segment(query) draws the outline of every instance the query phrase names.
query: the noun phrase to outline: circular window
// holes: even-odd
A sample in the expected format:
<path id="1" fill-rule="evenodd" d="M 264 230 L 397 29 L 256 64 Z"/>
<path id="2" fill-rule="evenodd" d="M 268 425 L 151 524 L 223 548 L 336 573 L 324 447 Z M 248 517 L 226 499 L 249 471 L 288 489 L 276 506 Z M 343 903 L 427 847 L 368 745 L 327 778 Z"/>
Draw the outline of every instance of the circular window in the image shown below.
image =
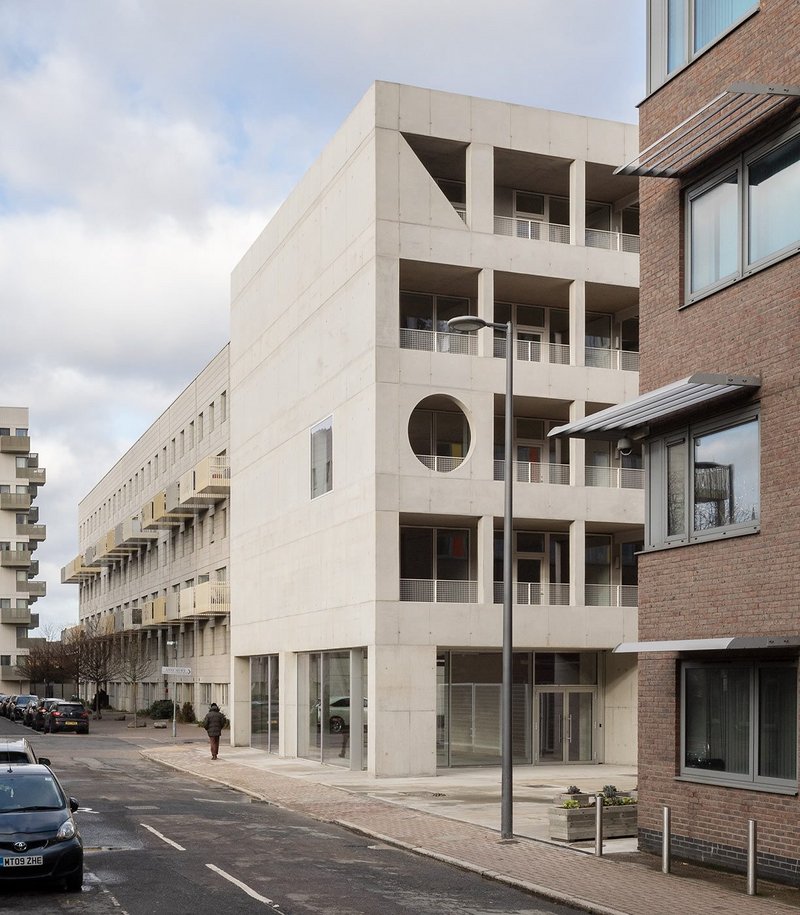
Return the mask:
<path id="1" fill-rule="evenodd" d="M 443 395 L 433 395 L 420 402 L 409 417 L 408 434 L 411 447 L 420 462 L 430 469 L 442 473 L 450 472 L 462 464 L 467 454 L 471 440 L 469 424 L 466 416 L 460 406 L 450 397 Z"/>

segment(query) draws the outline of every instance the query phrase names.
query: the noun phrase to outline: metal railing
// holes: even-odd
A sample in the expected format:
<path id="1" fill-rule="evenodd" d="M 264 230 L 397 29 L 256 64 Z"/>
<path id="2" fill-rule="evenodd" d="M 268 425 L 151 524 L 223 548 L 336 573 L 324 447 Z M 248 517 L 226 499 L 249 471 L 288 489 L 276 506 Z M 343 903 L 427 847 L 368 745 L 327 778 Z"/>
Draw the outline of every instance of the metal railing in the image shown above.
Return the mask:
<path id="1" fill-rule="evenodd" d="M 460 466 L 464 462 L 464 457 L 458 457 L 416 454 L 417 457 L 428 469 L 439 472 L 450 472 Z"/>
<path id="2" fill-rule="evenodd" d="M 638 607 L 638 586 L 602 584 L 587 584 L 585 586 L 585 602 L 588 606 Z"/>
<path id="3" fill-rule="evenodd" d="M 607 348 L 585 347 L 585 366 L 626 371 L 639 372 L 639 352 Z"/>
<path id="4" fill-rule="evenodd" d="M 635 468 L 608 467 L 596 466 L 585 466 L 585 485 L 591 487 L 604 487 L 640 490 L 644 488 L 644 470 Z"/>
<path id="5" fill-rule="evenodd" d="M 539 362 L 546 362 L 550 364 L 569 365 L 569 345 L 521 339 L 517 338 L 515 342 L 516 357 L 518 361 Z M 506 352 L 506 341 L 504 337 L 495 337 L 493 343 L 493 355 L 497 358 L 505 358 Z"/>
<path id="6" fill-rule="evenodd" d="M 569 606 L 569 583 L 543 583 L 521 582 L 513 582 L 514 596 L 514 603 L 521 605 L 546 605 Z M 503 603 L 503 594 L 504 582 L 495 580 L 493 590 L 494 604 Z"/>
<path id="7" fill-rule="evenodd" d="M 477 581 L 454 580 L 400 579 L 400 601 L 437 602 L 477 603 Z"/>
<path id="8" fill-rule="evenodd" d="M 467 213 L 466 206 L 453 204 L 453 207 L 463 222 L 467 223 Z"/>
<path id="9" fill-rule="evenodd" d="M 585 232 L 585 246 L 590 247 L 639 254 L 640 250 L 640 236 L 618 232 L 587 228 Z"/>
<path id="10" fill-rule="evenodd" d="M 477 335 L 470 333 L 453 333 L 441 331 L 434 331 L 406 328 L 400 328 L 400 348 L 464 355 L 477 355 Z"/>
<path id="11" fill-rule="evenodd" d="M 536 463 L 513 461 L 514 478 L 515 482 L 532 483 L 545 483 L 559 485 L 570 485 L 569 465 L 552 463 Z M 505 478 L 505 460 L 494 460 L 494 480 L 502 482 Z"/>
<path id="12" fill-rule="evenodd" d="M 494 228 L 495 234 L 540 241 L 546 241 L 564 244 L 570 244 L 570 226 L 545 222 L 539 220 L 516 217 L 499 216 L 495 214 L 494 221 Z"/>

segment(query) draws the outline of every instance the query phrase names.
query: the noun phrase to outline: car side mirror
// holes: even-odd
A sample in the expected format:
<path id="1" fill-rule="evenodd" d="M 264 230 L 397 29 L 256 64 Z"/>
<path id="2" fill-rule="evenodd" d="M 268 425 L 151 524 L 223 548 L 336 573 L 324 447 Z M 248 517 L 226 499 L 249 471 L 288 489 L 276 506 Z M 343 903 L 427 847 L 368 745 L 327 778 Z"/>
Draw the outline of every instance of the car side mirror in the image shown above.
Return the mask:
<path id="1" fill-rule="evenodd" d="M 51 760 L 47 757 L 38 756 L 38 762 L 41 764 L 49 766 L 51 765 Z"/>
<path id="2" fill-rule="evenodd" d="M 76 812 L 79 808 L 79 803 L 76 798 L 69 796 L 69 804 L 71 812 Z"/>

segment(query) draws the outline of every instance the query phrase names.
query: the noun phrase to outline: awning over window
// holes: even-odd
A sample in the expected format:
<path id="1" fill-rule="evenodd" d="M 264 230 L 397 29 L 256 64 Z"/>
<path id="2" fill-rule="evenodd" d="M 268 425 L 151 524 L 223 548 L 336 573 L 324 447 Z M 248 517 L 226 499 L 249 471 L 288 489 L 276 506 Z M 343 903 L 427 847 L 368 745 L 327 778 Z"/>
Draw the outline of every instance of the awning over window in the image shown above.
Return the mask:
<path id="1" fill-rule="evenodd" d="M 738 376 L 702 373 L 696 373 L 690 377 L 644 394 L 628 402 L 605 409 L 582 419 L 552 429 L 548 435 L 552 437 L 570 437 L 613 440 L 634 430 L 645 431 L 651 422 L 666 420 L 676 415 L 733 395 L 752 392 L 760 387 L 760 378 L 753 376 Z"/>
<path id="2" fill-rule="evenodd" d="M 752 650 L 788 648 L 800 648 L 800 636 L 788 637 L 730 637 L 623 643 L 613 648 L 612 653 L 674 652 Z"/>
<path id="3" fill-rule="evenodd" d="M 782 105 L 790 105 L 800 97 L 800 86 L 763 85 L 739 82 L 731 86 L 644 150 L 630 163 L 617 169 L 615 174 L 670 178 L 680 177 L 708 156 L 727 145 L 766 118 Z"/>

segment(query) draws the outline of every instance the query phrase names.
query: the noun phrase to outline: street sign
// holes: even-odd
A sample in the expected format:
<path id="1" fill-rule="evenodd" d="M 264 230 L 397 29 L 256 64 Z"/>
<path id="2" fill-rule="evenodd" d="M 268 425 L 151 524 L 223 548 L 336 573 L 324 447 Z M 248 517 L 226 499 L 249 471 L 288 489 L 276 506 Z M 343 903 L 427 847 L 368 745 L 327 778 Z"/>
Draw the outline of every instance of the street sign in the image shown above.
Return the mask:
<path id="1" fill-rule="evenodd" d="M 162 666 L 161 673 L 167 675 L 191 675 L 192 671 L 191 668 L 186 667 L 168 666 Z"/>

